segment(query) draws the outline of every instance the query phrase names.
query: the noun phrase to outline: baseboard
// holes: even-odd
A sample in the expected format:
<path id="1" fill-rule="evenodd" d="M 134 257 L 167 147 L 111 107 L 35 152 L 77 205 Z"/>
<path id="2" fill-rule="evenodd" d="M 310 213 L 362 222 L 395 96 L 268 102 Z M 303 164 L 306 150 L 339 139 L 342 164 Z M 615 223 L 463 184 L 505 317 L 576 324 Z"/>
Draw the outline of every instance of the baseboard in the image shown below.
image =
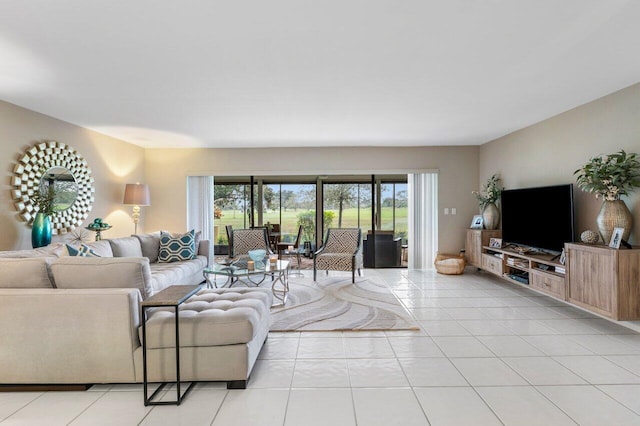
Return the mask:
<path id="1" fill-rule="evenodd" d="M 33 392 L 56 391 L 86 391 L 94 385 L 92 384 L 2 384 L 0 387 L 0 392 Z"/>

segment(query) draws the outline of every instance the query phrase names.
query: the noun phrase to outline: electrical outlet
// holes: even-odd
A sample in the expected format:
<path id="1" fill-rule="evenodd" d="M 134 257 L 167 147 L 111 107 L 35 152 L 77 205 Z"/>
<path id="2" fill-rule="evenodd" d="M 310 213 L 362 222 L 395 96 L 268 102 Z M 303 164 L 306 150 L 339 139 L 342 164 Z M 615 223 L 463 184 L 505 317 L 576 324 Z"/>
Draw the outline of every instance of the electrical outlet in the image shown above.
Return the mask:
<path id="1" fill-rule="evenodd" d="M 449 215 L 449 208 L 444 208 L 444 215 Z"/>
<path id="2" fill-rule="evenodd" d="M 451 208 L 451 213 L 452 215 L 456 215 L 457 213 L 457 209 L 455 208 Z"/>

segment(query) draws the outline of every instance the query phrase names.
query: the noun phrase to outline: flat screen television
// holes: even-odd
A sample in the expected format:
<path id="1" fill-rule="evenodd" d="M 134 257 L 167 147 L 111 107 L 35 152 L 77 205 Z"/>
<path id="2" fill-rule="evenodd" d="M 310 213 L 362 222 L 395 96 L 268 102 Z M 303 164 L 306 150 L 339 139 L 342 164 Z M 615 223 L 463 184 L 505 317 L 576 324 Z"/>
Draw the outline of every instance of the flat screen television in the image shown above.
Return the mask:
<path id="1" fill-rule="evenodd" d="M 505 190 L 501 192 L 502 226 L 502 234 L 503 244 L 511 243 L 556 252 L 562 251 L 565 242 L 574 242 L 573 184 Z"/>

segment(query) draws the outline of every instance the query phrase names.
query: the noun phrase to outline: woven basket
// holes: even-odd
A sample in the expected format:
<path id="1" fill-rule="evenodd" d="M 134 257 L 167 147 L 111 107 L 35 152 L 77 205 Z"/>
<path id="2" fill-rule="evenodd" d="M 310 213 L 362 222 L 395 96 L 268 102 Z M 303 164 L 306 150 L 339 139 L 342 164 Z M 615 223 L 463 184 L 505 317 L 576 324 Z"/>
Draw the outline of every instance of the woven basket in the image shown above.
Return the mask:
<path id="1" fill-rule="evenodd" d="M 452 254 L 438 253 L 434 262 L 435 267 L 438 273 L 442 274 L 451 275 L 458 275 L 464 273 L 464 269 L 466 265 L 466 261 L 463 254 Z"/>

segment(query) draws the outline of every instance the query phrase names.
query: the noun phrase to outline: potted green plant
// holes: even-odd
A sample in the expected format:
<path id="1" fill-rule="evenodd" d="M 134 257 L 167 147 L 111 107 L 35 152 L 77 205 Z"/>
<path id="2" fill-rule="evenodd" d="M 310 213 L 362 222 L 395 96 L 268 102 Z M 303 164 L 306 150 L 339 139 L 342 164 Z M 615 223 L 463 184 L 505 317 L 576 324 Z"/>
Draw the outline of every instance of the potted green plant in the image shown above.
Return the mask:
<path id="1" fill-rule="evenodd" d="M 499 210 L 495 204 L 499 198 L 503 189 L 500 185 L 500 178 L 498 174 L 493 174 L 488 180 L 480 191 L 472 191 L 472 193 L 477 198 L 483 218 L 483 224 L 486 229 L 496 229 L 498 225 L 500 216 Z"/>
<path id="2" fill-rule="evenodd" d="M 574 172 L 577 177 L 577 184 L 580 189 L 586 192 L 593 193 L 597 199 L 602 199 L 603 203 L 596 221 L 600 235 L 605 243 L 609 241 L 613 232 L 613 228 L 618 227 L 624 228 L 623 239 L 628 239 L 633 225 L 633 218 L 628 208 L 621 197 L 627 195 L 640 185 L 640 164 L 635 153 L 628 153 L 622 150 L 616 153 L 593 157 L 579 169 Z"/>

